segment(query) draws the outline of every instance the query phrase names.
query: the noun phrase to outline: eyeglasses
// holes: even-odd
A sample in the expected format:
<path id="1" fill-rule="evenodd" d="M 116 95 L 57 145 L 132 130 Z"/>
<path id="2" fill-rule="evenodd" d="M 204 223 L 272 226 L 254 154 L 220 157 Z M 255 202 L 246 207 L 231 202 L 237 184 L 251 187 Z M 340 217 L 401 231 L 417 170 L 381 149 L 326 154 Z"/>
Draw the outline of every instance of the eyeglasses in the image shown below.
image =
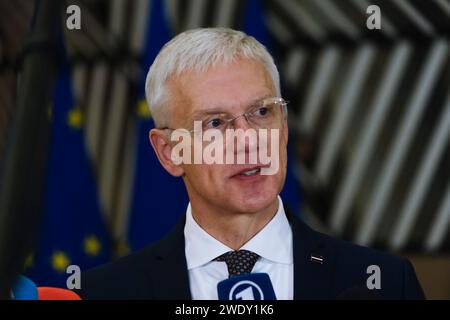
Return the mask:
<path id="1" fill-rule="evenodd" d="M 262 100 L 255 105 L 251 107 L 249 111 L 234 117 L 228 114 L 224 113 L 213 114 L 201 117 L 197 120 L 202 122 L 202 128 L 203 132 L 214 129 L 224 132 L 234 126 L 234 121 L 242 117 L 244 117 L 251 126 L 255 128 L 266 129 L 270 129 L 275 127 L 280 123 L 282 119 L 287 117 L 287 103 L 284 99 L 277 97 L 267 98 Z M 161 130 L 177 130 L 169 127 L 162 127 Z M 189 130 L 190 134 L 196 131 L 194 130 Z"/>

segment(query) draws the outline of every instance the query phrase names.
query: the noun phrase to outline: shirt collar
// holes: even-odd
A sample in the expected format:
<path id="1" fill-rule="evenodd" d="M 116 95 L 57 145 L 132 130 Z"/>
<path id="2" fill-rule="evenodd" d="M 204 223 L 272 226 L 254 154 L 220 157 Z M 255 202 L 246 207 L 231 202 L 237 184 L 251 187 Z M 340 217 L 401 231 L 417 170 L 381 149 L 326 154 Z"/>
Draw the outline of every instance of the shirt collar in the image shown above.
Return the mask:
<path id="1" fill-rule="evenodd" d="M 277 263 L 288 264 L 293 264 L 293 258 L 292 231 L 286 216 L 281 198 L 278 196 L 279 204 L 277 212 L 270 222 L 241 248 L 254 252 L 263 258 Z M 185 242 L 185 251 L 188 270 L 204 265 L 217 257 L 225 253 L 233 250 L 210 235 L 197 224 L 192 215 L 191 203 L 189 203 L 186 213 L 186 221 L 184 230 Z"/>

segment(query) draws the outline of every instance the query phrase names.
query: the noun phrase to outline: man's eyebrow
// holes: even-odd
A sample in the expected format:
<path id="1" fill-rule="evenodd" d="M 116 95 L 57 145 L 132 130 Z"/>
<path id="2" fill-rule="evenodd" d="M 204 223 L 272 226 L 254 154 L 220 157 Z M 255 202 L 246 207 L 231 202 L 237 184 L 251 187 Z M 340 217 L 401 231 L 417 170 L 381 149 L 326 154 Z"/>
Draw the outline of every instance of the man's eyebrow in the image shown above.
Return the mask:
<path id="1" fill-rule="evenodd" d="M 196 117 L 204 115 L 216 114 L 220 114 L 227 113 L 223 110 L 227 107 L 221 107 L 217 106 L 219 107 L 214 107 L 201 110 L 199 110 L 193 113 L 193 116 Z"/>
<path id="2" fill-rule="evenodd" d="M 199 116 L 215 114 L 220 114 L 229 113 L 226 111 L 227 107 L 223 106 L 214 106 L 216 107 L 211 107 L 206 109 L 200 110 L 197 111 L 192 114 L 194 118 Z M 247 103 L 247 107 L 250 108 L 252 107 L 259 102 L 272 96 L 273 95 L 268 94 L 253 100 L 251 102 Z"/>

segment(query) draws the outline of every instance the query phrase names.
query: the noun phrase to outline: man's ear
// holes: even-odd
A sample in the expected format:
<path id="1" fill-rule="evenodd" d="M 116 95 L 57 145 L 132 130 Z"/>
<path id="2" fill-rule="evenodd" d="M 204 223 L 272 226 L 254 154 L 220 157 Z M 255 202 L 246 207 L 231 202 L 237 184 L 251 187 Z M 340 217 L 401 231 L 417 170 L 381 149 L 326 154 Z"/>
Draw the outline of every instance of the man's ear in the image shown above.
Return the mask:
<path id="1" fill-rule="evenodd" d="M 173 176 L 177 177 L 181 176 L 184 172 L 182 167 L 174 164 L 171 158 L 171 154 L 172 148 L 170 141 L 164 130 L 156 129 L 151 129 L 149 133 L 149 139 L 152 146 L 157 156 L 159 161 L 164 168 Z"/>

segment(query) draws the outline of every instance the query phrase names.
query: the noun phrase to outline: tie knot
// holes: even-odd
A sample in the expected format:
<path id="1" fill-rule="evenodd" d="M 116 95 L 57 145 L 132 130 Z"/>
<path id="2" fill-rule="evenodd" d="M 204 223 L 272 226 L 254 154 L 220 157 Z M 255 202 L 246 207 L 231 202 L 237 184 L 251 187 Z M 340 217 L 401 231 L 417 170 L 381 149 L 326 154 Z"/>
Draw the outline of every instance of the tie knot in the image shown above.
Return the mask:
<path id="1" fill-rule="evenodd" d="M 224 254 L 220 256 L 215 259 L 217 261 L 222 261 L 226 263 L 229 273 L 229 277 L 243 274 L 247 273 L 251 273 L 254 266 L 259 257 L 256 253 L 246 250 L 238 250 L 236 251 L 231 251 Z"/>

